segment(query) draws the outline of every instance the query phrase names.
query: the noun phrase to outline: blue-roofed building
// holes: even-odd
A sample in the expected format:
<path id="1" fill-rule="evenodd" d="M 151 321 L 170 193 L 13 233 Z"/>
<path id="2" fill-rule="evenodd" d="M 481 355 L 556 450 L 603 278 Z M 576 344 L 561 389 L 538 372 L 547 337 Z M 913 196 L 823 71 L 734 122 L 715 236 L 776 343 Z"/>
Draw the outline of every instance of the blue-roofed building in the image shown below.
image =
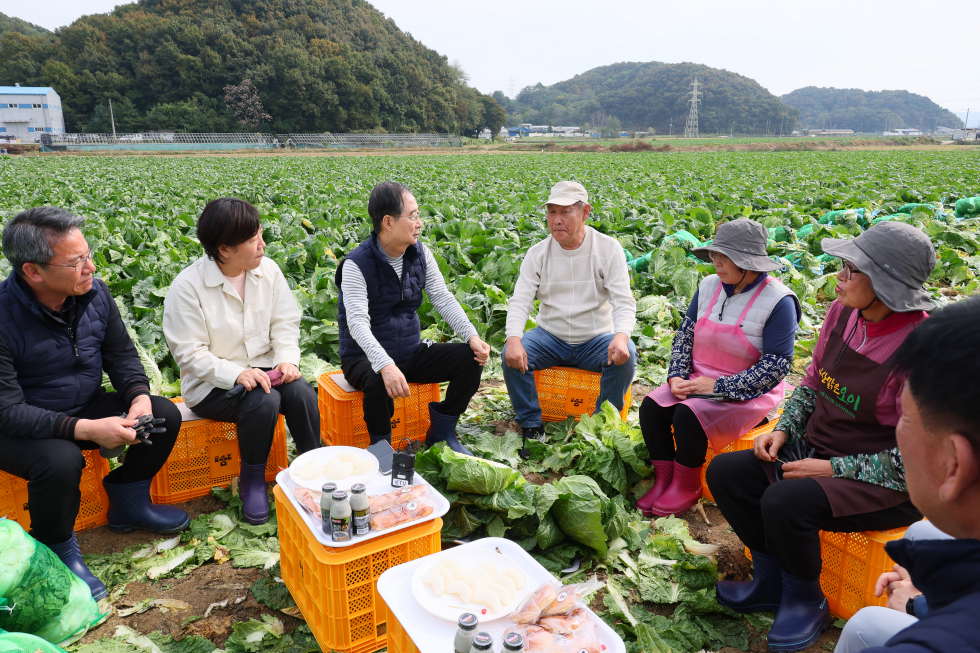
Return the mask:
<path id="1" fill-rule="evenodd" d="M 18 140 L 25 142 L 39 142 L 43 133 L 60 133 L 65 131 L 64 117 L 60 96 L 52 87 L 24 87 L 16 86 L 0 86 L 0 142 Z"/>

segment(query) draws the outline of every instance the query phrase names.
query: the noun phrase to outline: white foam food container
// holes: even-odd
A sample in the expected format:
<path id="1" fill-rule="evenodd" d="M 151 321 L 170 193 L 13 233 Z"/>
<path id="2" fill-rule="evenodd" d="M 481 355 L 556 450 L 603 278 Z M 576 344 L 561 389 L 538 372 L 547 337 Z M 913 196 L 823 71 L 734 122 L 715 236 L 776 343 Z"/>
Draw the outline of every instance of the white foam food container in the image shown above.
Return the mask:
<path id="1" fill-rule="evenodd" d="M 354 546 L 381 536 L 441 517 L 449 511 L 450 503 L 417 472 L 411 485 L 425 484 L 428 488 L 434 503 L 434 511 L 425 518 L 409 522 L 378 532 L 373 531 L 365 536 L 354 536 L 344 542 L 334 542 L 330 536 L 323 533 L 322 522 L 304 508 L 292 492 L 297 486 L 286 469 L 276 475 L 276 483 L 283 487 L 285 493 L 319 543 L 327 547 L 338 548 Z M 378 473 L 365 485 L 367 495 L 371 497 L 388 493 L 400 489 L 391 486 L 391 476 Z"/>

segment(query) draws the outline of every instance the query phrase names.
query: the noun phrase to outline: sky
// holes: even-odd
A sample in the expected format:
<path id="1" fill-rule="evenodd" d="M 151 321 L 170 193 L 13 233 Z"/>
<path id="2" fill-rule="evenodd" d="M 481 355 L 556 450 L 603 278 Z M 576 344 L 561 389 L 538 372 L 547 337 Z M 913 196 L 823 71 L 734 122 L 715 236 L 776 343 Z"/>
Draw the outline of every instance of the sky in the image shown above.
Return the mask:
<path id="1" fill-rule="evenodd" d="M 598 66 L 627 61 L 695 62 L 732 71 L 754 79 L 777 96 L 808 85 L 871 90 L 906 90 L 926 96 L 963 118 L 970 108 L 970 126 L 980 126 L 980 74 L 971 36 L 961 28 L 976 18 L 976 0 L 939 0 L 926 4 L 904 0 L 703 0 L 692 2 L 653 0 L 497 0 L 493 3 L 452 0 L 372 0 L 372 4 L 423 44 L 458 62 L 470 76 L 470 84 L 487 94 L 500 89 L 509 97 L 527 85 L 556 83 Z M 26 5 L 11 0 L 0 0 L 0 11 L 52 29 L 69 24 L 81 15 L 110 11 L 118 2 L 111 0 L 33 0 Z"/>

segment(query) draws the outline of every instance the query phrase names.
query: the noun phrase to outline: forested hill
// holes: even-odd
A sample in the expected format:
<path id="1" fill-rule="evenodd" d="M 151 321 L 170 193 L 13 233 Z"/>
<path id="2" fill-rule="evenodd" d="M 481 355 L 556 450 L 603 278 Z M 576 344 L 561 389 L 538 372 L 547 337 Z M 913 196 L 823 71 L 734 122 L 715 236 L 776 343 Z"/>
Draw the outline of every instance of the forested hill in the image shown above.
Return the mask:
<path id="1" fill-rule="evenodd" d="M 689 109 L 687 93 L 696 76 L 701 84 L 702 102 L 699 109 L 700 133 L 730 133 L 734 121 L 734 133 L 765 133 L 767 125 L 770 133 L 788 132 L 796 127 L 799 111 L 786 105 L 753 80 L 735 73 L 692 63 L 668 64 L 656 62 L 639 63 L 629 62 L 599 67 L 552 86 L 537 85 L 524 88 L 513 102 L 507 102 L 508 124 L 520 123 L 589 126 L 593 128 L 614 117 L 625 129 L 645 130 L 651 126 L 660 134 L 667 134 L 672 129 L 674 134 L 683 132 Z"/>
<path id="2" fill-rule="evenodd" d="M 854 89 L 821 88 L 812 86 L 799 89 L 782 96 L 782 101 L 800 110 L 801 122 L 806 128 L 833 128 L 867 132 L 879 132 L 901 128 L 920 128 L 933 131 L 937 126 L 956 128 L 963 126 L 963 121 L 953 113 L 941 107 L 926 97 L 902 90 L 877 92 Z"/>
<path id="3" fill-rule="evenodd" d="M 6 32 L 17 32 L 29 36 L 38 37 L 44 40 L 54 40 L 55 36 L 54 33 L 42 27 L 14 17 L 12 17 L 0 12 L 0 40 Z"/>
<path id="4" fill-rule="evenodd" d="M 139 0 L 106 14 L 85 16 L 57 31 L 57 43 L 7 32 L 0 48 L 0 84 L 52 85 L 62 97 L 68 131 L 109 131 L 107 100 L 112 99 L 117 131 L 172 129 L 188 131 L 226 131 L 244 128 L 226 107 L 224 88 L 251 79 L 270 119 L 257 128 L 281 133 L 367 130 L 397 132 L 460 132 L 484 126 L 497 103 L 465 85 L 465 74 L 448 63 L 446 57 L 422 45 L 363 0 Z M 499 125 L 504 121 L 503 111 L 497 107 Z"/>

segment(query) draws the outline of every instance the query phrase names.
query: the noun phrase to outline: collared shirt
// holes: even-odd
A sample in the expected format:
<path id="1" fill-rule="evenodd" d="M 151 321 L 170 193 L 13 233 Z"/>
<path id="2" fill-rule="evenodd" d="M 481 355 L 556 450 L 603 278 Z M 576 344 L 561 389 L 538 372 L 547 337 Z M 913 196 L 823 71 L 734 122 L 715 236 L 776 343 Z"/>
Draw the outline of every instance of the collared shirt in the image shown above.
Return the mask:
<path id="1" fill-rule="evenodd" d="M 300 311 L 284 276 L 274 261 L 265 256 L 259 267 L 246 273 L 244 301 L 214 261 L 202 257 L 180 273 L 171 285 L 164 302 L 163 329 L 171 351 L 181 371 L 181 391 L 185 401 L 190 408 L 204 399 L 214 388 L 231 389 L 242 372 L 253 367 L 269 368 L 287 362 L 298 366 L 300 358 L 299 337 Z"/>

